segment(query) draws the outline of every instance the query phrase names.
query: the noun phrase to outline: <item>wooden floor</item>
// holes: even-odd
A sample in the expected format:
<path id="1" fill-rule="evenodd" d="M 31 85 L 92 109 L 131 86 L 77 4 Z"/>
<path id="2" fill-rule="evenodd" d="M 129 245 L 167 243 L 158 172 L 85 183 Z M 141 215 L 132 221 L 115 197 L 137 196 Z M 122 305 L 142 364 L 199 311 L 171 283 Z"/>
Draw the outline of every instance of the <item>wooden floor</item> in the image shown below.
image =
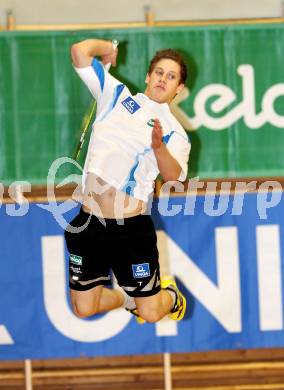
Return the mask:
<path id="1" fill-rule="evenodd" d="M 260 390 L 265 389 L 284 390 L 284 349 L 269 349 L 263 350 L 222 351 L 206 353 L 171 354 L 173 386 L 173 390 Z M 33 390 L 143 390 L 153 390 L 164 389 L 163 364 L 163 355 L 146 355 L 142 356 L 132 356 L 101 358 L 89 358 L 54 360 L 38 360 L 32 362 L 33 372 Z M 25 390 L 24 362 L 0 362 L 0 390 Z"/>

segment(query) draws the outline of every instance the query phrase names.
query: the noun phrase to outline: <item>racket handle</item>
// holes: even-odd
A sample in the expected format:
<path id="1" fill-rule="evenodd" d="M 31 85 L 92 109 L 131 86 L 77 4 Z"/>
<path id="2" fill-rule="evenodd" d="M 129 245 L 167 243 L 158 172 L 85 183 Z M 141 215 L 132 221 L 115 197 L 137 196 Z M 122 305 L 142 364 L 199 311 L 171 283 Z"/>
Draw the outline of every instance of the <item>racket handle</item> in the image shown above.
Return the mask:
<path id="1" fill-rule="evenodd" d="M 119 44 L 119 41 L 117 40 L 112 40 L 113 49 L 115 50 Z M 106 63 L 108 64 L 104 65 L 104 69 L 107 71 L 109 71 L 110 67 L 111 67 L 111 63 Z"/>

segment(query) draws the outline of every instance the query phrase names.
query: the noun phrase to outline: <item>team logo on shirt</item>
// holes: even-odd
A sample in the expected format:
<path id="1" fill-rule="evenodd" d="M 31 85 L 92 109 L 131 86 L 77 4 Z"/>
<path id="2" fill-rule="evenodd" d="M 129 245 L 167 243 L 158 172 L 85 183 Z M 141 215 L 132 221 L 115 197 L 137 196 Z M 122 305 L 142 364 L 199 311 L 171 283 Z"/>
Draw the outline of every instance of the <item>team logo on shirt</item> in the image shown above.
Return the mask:
<path id="1" fill-rule="evenodd" d="M 145 263 L 141 264 L 133 264 L 132 267 L 133 274 L 134 278 L 140 278 L 149 277 L 150 275 L 150 270 L 149 263 Z"/>
<path id="2" fill-rule="evenodd" d="M 147 123 L 148 126 L 153 127 L 154 127 L 154 124 L 155 120 L 154 119 L 150 119 Z"/>
<path id="3" fill-rule="evenodd" d="M 129 96 L 124 100 L 120 103 L 132 114 L 133 114 L 140 108 L 141 108 L 139 104 L 131 97 Z"/>

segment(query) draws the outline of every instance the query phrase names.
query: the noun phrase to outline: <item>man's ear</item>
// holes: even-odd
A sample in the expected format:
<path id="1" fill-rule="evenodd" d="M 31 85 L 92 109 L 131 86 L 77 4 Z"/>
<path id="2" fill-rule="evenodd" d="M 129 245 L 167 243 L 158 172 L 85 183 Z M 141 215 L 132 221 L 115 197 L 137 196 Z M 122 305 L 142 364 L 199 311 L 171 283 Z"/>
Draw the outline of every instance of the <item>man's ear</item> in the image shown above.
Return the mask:
<path id="1" fill-rule="evenodd" d="M 145 79 L 145 83 L 148 84 L 150 77 L 148 72 Z"/>
<path id="2" fill-rule="evenodd" d="M 183 84 L 181 84 L 177 87 L 176 94 L 179 94 L 183 89 L 185 85 Z"/>

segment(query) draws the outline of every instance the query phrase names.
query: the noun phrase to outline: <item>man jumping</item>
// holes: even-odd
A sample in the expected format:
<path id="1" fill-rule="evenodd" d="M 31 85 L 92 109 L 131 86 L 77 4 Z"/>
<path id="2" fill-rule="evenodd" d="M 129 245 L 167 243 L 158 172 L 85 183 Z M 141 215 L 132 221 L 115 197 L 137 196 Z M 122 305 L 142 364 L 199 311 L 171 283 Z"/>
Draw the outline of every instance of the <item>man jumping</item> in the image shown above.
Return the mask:
<path id="1" fill-rule="evenodd" d="M 158 51 L 151 61 L 146 78 L 146 90 L 133 96 L 127 87 L 107 72 L 103 65 L 109 63 L 115 66 L 118 51 L 109 40 L 88 39 L 75 44 L 71 47 L 71 55 L 75 70 L 86 85 L 97 102 L 97 111 L 84 168 L 84 191 L 82 208 L 65 232 L 66 242 L 69 253 L 71 301 L 76 315 L 84 317 L 122 307 L 131 311 L 137 318 L 138 322 L 155 322 L 167 315 L 174 320 L 181 320 L 185 313 L 186 301 L 172 278 L 160 278 L 156 231 L 150 216 L 146 215 L 147 203 L 153 192 L 154 182 L 160 172 L 165 182 L 186 179 L 190 144 L 186 133 L 170 111 L 169 105 L 173 98 L 183 89 L 187 74 L 185 62 L 179 53 L 171 49 Z M 111 283 L 110 269 L 115 276 L 121 289 L 112 289 L 105 287 Z M 71 227 L 79 227 L 85 224 L 86 228 L 78 233 L 72 233 Z"/>

